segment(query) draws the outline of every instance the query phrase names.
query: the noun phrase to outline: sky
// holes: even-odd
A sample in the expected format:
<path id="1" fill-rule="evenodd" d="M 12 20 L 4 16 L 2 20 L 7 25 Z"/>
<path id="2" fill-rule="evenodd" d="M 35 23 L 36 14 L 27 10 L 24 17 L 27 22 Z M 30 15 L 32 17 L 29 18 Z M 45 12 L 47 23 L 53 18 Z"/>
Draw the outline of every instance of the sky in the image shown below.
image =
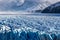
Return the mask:
<path id="1" fill-rule="evenodd" d="M 60 0 L 0 0 L 0 10 L 34 10 L 43 9 L 48 6 L 55 3 L 60 1 Z"/>

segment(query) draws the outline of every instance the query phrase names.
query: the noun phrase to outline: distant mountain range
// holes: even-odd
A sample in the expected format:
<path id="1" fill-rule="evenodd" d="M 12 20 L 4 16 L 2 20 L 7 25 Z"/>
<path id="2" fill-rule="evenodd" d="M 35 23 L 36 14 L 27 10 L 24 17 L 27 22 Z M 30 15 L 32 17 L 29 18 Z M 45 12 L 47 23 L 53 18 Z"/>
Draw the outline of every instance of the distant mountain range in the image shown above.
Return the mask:
<path id="1" fill-rule="evenodd" d="M 58 3 L 53 4 L 50 6 L 49 6 L 42 11 L 42 13 L 60 13 L 60 2 L 56 2 Z"/>

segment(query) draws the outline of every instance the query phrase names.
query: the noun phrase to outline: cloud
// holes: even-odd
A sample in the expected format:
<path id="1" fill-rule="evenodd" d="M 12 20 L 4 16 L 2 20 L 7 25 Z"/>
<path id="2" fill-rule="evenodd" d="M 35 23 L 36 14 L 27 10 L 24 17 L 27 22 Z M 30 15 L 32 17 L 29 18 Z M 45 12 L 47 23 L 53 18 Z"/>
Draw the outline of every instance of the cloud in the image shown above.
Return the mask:
<path id="1" fill-rule="evenodd" d="M 52 1 L 51 0 L 44 0 L 43 2 L 42 0 L 0 0 L 0 11 L 6 11 L 6 10 L 16 10 L 16 11 L 20 11 L 20 10 L 29 10 L 30 12 L 31 10 L 36 10 L 36 9 L 38 10 L 42 8 L 43 9 L 49 5 L 50 5 L 49 3 L 51 3 L 52 4 L 59 1 L 59 0 L 56 1 L 56 0 L 52 0 Z M 48 1 L 46 2 L 46 1 Z M 53 1 L 54 1 L 54 2 Z M 47 3 L 48 2 L 48 3 Z M 48 4 L 48 5 L 47 4 Z"/>
<path id="2" fill-rule="evenodd" d="M 17 6 L 21 6 L 24 2 L 24 0 L 0 0 L 0 10 L 7 10 Z"/>

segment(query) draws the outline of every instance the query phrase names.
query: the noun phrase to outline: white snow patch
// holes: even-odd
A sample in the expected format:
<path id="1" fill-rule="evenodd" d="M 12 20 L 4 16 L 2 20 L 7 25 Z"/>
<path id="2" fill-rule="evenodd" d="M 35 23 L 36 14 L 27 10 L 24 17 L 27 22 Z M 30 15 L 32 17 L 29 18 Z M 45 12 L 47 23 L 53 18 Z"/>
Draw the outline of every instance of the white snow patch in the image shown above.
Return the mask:
<path id="1" fill-rule="evenodd" d="M 0 30 L 0 32 L 6 33 L 5 32 L 7 31 L 8 32 L 12 31 L 10 29 L 10 27 L 3 25 L 2 26 Z"/>

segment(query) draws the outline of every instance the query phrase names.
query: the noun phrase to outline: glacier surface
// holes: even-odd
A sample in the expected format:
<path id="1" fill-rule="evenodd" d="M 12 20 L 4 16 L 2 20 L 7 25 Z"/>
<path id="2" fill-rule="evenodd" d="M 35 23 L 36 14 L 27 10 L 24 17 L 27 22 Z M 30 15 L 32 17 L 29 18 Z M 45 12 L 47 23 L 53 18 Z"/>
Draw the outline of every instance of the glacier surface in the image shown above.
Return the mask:
<path id="1" fill-rule="evenodd" d="M 60 40 L 60 35 L 59 37 L 60 33 L 60 17 L 56 16 L 51 16 L 53 17 L 49 16 L 29 16 L 23 15 L 25 16 L 21 15 L 16 15 L 18 16 L 14 15 L 3 15 L 5 16 L 0 15 L 0 40 Z M 2 37 L 3 37 L 3 38 L 2 39 Z"/>

